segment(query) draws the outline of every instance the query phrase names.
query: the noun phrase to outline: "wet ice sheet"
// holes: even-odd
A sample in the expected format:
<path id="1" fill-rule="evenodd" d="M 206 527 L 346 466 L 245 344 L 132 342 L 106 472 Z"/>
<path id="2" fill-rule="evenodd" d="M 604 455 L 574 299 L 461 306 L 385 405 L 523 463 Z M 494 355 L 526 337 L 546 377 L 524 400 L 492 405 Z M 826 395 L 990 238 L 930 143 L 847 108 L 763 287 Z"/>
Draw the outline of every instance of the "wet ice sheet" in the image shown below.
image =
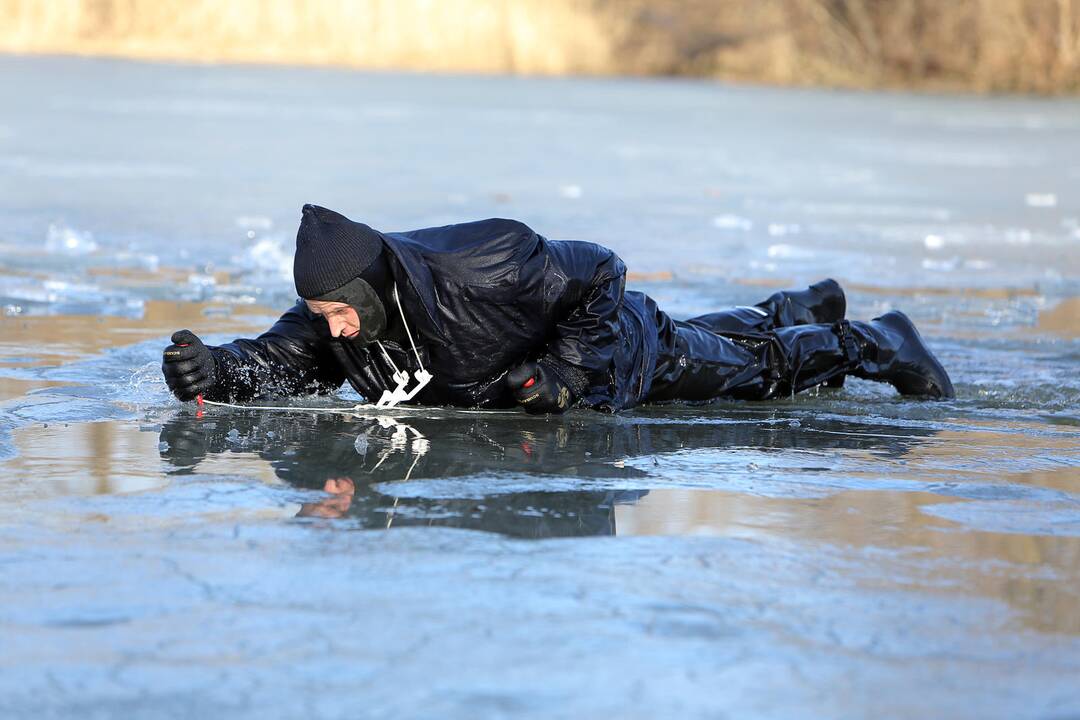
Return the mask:
<path id="1" fill-rule="evenodd" d="M 857 716 L 874 706 L 885 716 L 909 717 L 929 710 L 952 717 L 1052 716 L 1076 711 L 1077 639 L 1011 629 L 1009 609 L 998 601 L 920 590 L 930 566 L 916 554 L 817 546 L 809 556 L 804 543 L 706 538 L 632 538 L 619 541 L 527 543 L 449 529 L 347 533 L 331 527 L 244 521 L 171 527 L 168 547 L 159 545 L 159 528 L 112 530 L 101 524 L 34 533 L 37 555 L 12 558 L 6 549 L 27 539 L 0 535 L 3 566 L 5 658 L 20 657 L 0 674 L 0 709 L 9 714 L 92 713 L 255 717 L 389 715 L 545 717 L 588 714 L 710 716 L 729 713 L 767 717 Z M 83 570 L 99 563 L 123 565 L 128 571 L 107 584 Z M 145 545 L 135 558 L 127 548 Z"/>
<path id="2" fill-rule="evenodd" d="M 0 151 L 0 645 L 0 715 L 450 716 L 830 716 L 1067 717 L 1078 714 L 1080 502 L 1080 283 L 1080 122 L 1077 102 L 790 92 L 697 83 L 394 76 L 280 68 L 209 68 L 47 58 L 1 58 Z M 165 392 L 157 366 L 167 333 L 188 325 L 215 341 L 260 331 L 293 299 L 288 270 L 297 209 L 312 200 L 390 230 L 493 216 L 521 217 L 549 236 L 605 242 L 630 263 L 631 284 L 682 316 L 760 300 L 775 288 L 837 275 L 848 290 L 849 316 L 862 319 L 898 306 L 911 314 L 953 375 L 960 398 L 940 405 L 899 401 L 891 389 L 865 383 L 770 404 L 651 408 L 613 418 L 577 412 L 558 421 L 435 410 L 372 418 L 176 407 Z M 353 405 L 350 395 L 302 403 Z"/>
<path id="3" fill-rule="evenodd" d="M 885 426 L 879 418 L 822 419 L 807 410 L 790 408 L 766 410 L 706 409 L 668 413 L 648 412 L 600 420 L 578 412 L 556 422 L 522 416 L 493 418 L 449 411 L 380 419 L 210 410 L 203 416 L 173 412 L 112 425 L 111 460 L 97 459 L 89 479 L 107 484 L 69 485 L 79 475 L 78 452 L 68 461 L 47 448 L 75 446 L 83 425 L 17 430 L 21 455 L 8 463 L 15 477 L 34 478 L 34 488 L 8 486 L 22 508 L 7 513 L 29 530 L 61 533 L 104 523 L 118 533 L 143 532 L 139 547 L 152 548 L 154 535 L 172 539 L 176 530 L 206 525 L 226 533 L 270 517 L 333 532 L 441 527 L 480 530 L 516 538 L 578 537 L 582 554 L 601 537 L 640 535 L 701 535 L 745 539 L 766 554 L 777 545 L 797 547 L 807 569 L 839 551 L 853 574 L 869 573 L 876 588 L 887 593 L 925 593 L 946 612 L 963 614 L 973 601 L 997 607 L 996 638 L 1031 653 L 1042 642 L 1080 634 L 1077 507 L 1077 448 L 1069 431 L 994 433 L 974 425 L 937 429 L 915 419 Z M 869 612 L 878 599 L 859 590 L 846 600 L 850 612 Z M 355 489 L 346 496 L 323 492 L 328 480 L 350 478 Z M 878 561 L 895 555 L 913 560 L 903 575 Z M 415 571 L 405 565 L 377 582 L 405 582 Z M 542 559 L 548 551 L 539 547 L 523 557 Z M 681 557 L 680 543 L 672 541 L 670 556 Z M 1070 652 L 1046 662 L 1070 662 Z M 161 464 L 145 462 L 154 453 Z"/>

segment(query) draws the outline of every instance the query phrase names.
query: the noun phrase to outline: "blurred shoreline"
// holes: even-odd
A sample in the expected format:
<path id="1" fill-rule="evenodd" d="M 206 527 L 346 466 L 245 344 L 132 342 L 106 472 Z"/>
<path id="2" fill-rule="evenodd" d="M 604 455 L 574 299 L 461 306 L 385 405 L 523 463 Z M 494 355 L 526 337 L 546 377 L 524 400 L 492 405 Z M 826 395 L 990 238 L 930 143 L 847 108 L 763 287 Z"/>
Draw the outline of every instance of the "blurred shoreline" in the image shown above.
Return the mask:
<path id="1" fill-rule="evenodd" d="M 23 54 L 66 54 L 212 63 L 297 64 L 388 70 L 545 75 L 608 75 L 696 77 L 774 85 L 941 90 L 991 93 L 1074 94 L 1080 91 L 1080 0 L 797 0 L 439 0 L 287 0 L 214 2 L 210 0 L 0 0 L 0 52 Z"/>

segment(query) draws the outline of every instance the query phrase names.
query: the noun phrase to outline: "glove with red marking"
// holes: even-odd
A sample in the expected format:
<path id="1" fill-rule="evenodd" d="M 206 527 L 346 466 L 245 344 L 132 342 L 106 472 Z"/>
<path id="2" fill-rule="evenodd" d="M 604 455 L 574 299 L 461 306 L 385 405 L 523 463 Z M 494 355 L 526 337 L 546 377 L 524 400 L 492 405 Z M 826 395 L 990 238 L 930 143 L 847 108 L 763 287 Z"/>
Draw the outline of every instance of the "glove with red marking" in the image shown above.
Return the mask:
<path id="1" fill-rule="evenodd" d="M 573 392 L 569 386 L 551 366 L 545 363 L 527 362 L 507 373 L 507 382 L 517 402 L 530 414 L 552 413 L 557 414 L 565 412 L 573 402 Z"/>
<path id="2" fill-rule="evenodd" d="M 172 343 L 163 352 L 162 371 L 167 385 L 180 401 L 190 401 L 214 387 L 217 381 L 217 373 L 216 362 L 211 352 L 195 334 L 188 330 L 181 330 L 174 333 L 171 338 Z"/>

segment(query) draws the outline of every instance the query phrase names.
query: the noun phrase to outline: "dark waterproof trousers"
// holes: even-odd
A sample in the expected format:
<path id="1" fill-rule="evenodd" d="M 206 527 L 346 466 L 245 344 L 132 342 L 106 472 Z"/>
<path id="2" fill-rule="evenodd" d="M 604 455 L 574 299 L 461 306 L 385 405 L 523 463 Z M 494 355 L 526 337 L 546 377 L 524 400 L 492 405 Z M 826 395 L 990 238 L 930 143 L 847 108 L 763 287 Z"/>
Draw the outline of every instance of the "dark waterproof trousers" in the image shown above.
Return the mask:
<path id="1" fill-rule="evenodd" d="M 658 356 L 646 402 L 677 400 L 702 401 L 722 397 L 757 400 L 786 396 L 843 376 L 858 364 L 859 350 L 845 321 L 818 324 L 812 315 L 792 311 L 782 292 L 755 306 L 739 307 L 678 322 L 656 307 L 655 319 L 658 330 Z"/>

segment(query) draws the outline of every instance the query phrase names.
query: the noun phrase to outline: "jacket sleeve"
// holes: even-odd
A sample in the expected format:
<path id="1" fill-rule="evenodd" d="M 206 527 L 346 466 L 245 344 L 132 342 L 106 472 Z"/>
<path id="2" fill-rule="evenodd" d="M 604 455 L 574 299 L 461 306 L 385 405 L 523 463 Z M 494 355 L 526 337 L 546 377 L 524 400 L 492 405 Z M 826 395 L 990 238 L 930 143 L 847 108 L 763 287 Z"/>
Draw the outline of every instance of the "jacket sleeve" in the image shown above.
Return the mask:
<path id="1" fill-rule="evenodd" d="M 626 269 L 621 259 L 612 251 L 596 244 L 583 242 L 549 242 L 550 267 L 549 274 L 550 292 L 557 295 L 555 337 L 548 345 L 544 359 L 555 365 L 558 372 L 580 399 L 589 386 L 607 386 L 611 383 L 613 363 L 620 332 L 620 312 L 623 300 Z"/>
<path id="2" fill-rule="evenodd" d="M 300 395 L 318 392 L 331 392 L 341 386 L 345 379 L 344 371 L 330 350 L 331 337 L 325 320 L 308 310 L 302 301 L 298 301 L 266 332 L 254 339 L 239 339 L 227 344 L 210 348 L 217 364 L 218 382 L 206 398 L 220 401 L 237 400 L 242 401 L 265 395 L 279 396 Z"/>

